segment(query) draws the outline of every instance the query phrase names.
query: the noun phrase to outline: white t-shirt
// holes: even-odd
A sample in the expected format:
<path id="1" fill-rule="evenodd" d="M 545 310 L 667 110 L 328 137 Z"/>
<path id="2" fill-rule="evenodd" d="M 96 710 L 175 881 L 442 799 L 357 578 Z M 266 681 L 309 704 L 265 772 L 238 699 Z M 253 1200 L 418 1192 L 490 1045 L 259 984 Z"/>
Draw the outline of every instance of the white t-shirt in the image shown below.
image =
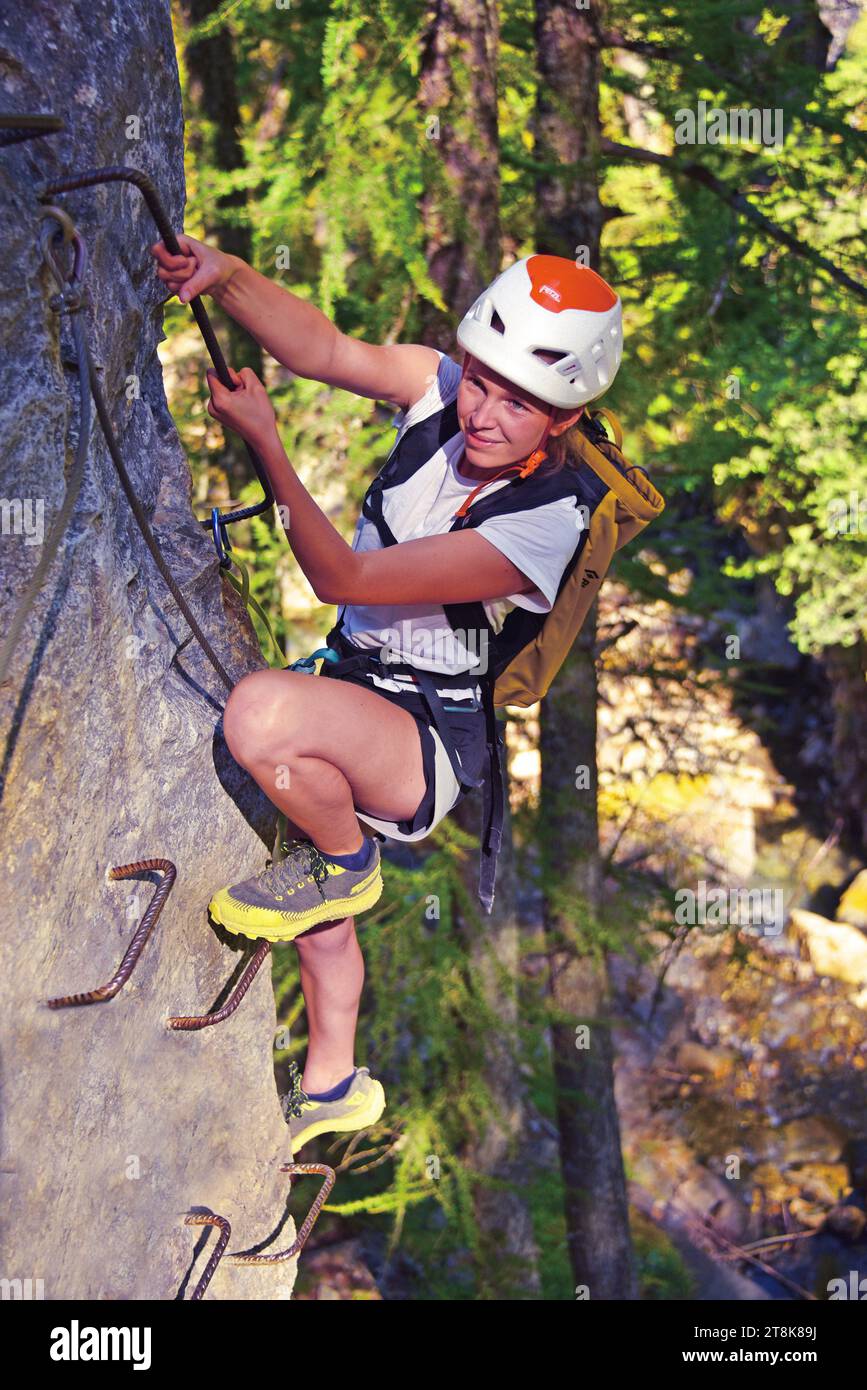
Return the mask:
<path id="1" fill-rule="evenodd" d="M 536 586 L 534 590 L 483 603 L 494 633 L 499 632 L 508 613 L 516 606 L 540 613 L 550 612 L 565 568 L 580 539 L 582 522 L 575 498 L 563 498 L 533 509 L 490 518 L 474 529 L 510 559 Z M 487 669 L 482 639 L 475 633 L 462 634 L 452 629 L 442 606 L 428 602 L 413 604 L 341 606 L 344 633 L 359 647 L 390 650 L 395 660 L 446 673 L 477 665 L 481 675 Z M 479 480 L 463 478 L 456 468 L 465 444 L 460 430 L 403 484 L 383 490 L 383 516 L 398 543 L 448 532 L 461 502 L 478 486 Z M 443 409 L 456 398 L 462 368 L 441 353 L 438 373 L 426 395 L 393 418 L 398 428 L 395 445 L 410 427 Z M 383 548 L 375 525 L 362 514 L 357 524 L 351 548 L 359 553 Z M 508 484 L 513 473 L 486 487 L 479 495 L 485 497 Z M 376 679 L 376 684 L 399 690 L 407 685 L 402 676 L 398 683 Z"/>

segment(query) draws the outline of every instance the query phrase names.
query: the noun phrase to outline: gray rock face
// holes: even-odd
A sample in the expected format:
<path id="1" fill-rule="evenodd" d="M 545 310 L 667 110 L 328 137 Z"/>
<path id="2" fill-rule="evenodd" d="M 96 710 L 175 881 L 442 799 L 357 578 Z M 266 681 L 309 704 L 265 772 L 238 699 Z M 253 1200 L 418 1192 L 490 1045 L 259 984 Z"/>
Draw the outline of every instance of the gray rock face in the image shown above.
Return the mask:
<path id="1" fill-rule="evenodd" d="M 185 1213 L 210 1209 L 232 1222 L 229 1251 L 291 1245 L 294 1223 L 281 1226 L 290 1182 L 278 1167 L 292 1157 L 271 1063 L 276 1014 L 268 961 L 231 1019 L 197 1034 L 170 1031 L 167 1016 L 207 1013 L 241 966 L 239 944 L 218 938 L 205 912 L 212 892 L 262 869 L 274 840 L 276 810 L 227 752 L 219 720 L 228 692 L 194 640 L 177 653 L 189 631 L 149 554 L 121 489 L 95 414 L 84 481 L 66 537 L 26 625 L 0 696 L 3 748 L 0 788 L 0 964 L 5 990 L 2 1024 L 3 1102 L 0 1169 L 5 1214 L 0 1279 L 42 1280 L 45 1299 L 170 1299 L 190 1295 L 216 1242 L 216 1231 L 183 1225 Z M 168 0 L 21 6 L 0 5 L 0 110 L 60 114 L 68 130 L 1 150 L 0 426 L 3 498 L 44 502 L 44 536 L 62 503 L 79 427 L 78 381 L 69 322 L 48 307 L 55 288 L 39 256 L 36 190 L 46 181 L 101 165 L 130 164 L 151 174 L 176 229 L 183 227 L 183 122 Z M 192 515 L 190 473 L 166 404 L 157 352 L 164 294 L 146 247 L 158 237 L 140 193 L 123 183 L 58 196 L 84 236 L 90 253 L 88 331 L 124 460 L 171 569 L 233 680 L 264 664 L 254 634 L 235 592 L 221 582 L 212 540 Z M 155 872 L 129 881 L 107 881 L 109 867 L 158 856 L 175 862 L 178 878 L 130 981 L 111 1002 L 50 1011 L 46 998 L 95 988 L 111 979 L 159 880 Z M 15 511 L 5 508 L 0 550 L 0 634 L 6 631 L 42 547 L 8 520 Z M 296 1264 L 257 1269 L 230 1265 L 224 1256 L 205 1298 L 289 1299 Z"/>

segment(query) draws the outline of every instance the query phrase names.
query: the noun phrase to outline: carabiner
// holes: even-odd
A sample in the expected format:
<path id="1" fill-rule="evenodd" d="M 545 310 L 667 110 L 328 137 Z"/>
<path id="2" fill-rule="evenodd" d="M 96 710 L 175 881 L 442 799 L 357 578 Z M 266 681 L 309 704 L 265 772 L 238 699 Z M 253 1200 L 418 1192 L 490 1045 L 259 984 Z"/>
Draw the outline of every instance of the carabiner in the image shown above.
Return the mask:
<path id="1" fill-rule="evenodd" d="M 218 507 L 214 506 L 211 512 L 211 527 L 220 568 L 226 569 L 231 567 L 232 561 L 229 552 L 232 547 L 224 521 Z"/>
<path id="2" fill-rule="evenodd" d="M 298 670 L 305 674 L 315 674 L 315 661 L 320 656 L 333 663 L 340 660 L 339 654 L 331 648 L 326 646 L 315 651 L 311 654 L 292 663 L 286 669 Z"/>
<path id="3" fill-rule="evenodd" d="M 90 302 L 83 284 L 88 262 L 86 244 L 66 211 L 58 206 L 49 205 L 41 208 L 37 215 L 41 219 L 51 219 L 59 225 L 60 245 L 72 244 L 73 250 L 72 268 L 66 272 L 54 254 L 53 244 L 58 239 L 58 227 L 53 230 L 46 223 L 40 228 L 39 239 L 42 256 L 58 287 L 58 293 L 51 298 L 50 305 L 54 310 L 75 312 L 84 304 Z"/>

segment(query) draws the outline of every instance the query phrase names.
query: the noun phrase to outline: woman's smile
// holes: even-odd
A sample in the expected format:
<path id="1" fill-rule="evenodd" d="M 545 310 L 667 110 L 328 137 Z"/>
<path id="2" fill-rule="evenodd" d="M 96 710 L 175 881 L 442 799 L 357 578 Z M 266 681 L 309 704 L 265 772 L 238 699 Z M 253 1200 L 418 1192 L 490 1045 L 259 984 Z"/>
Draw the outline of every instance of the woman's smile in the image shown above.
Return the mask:
<path id="1" fill-rule="evenodd" d="M 491 446 L 501 442 L 488 436 L 483 436 L 476 433 L 468 428 L 465 438 L 466 442 L 475 448 L 482 448 Z"/>

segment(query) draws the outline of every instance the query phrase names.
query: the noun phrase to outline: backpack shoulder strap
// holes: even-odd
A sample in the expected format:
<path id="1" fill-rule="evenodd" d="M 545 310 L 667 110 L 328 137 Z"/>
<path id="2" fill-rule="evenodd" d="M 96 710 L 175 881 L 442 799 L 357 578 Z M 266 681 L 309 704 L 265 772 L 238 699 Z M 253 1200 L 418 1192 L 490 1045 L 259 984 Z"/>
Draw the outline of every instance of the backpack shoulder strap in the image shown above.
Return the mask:
<path id="1" fill-rule="evenodd" d="M 583 468 L 546 475 L 530 475 L 525 479 L 513 478 L 503 487 L 487 496 L 481 495 L 463 516 L 454 521 L 449 532 L 477 527 L 490 518 L 528 510 L 568 497 L 583 505 L 591 512 L 608 490 L 591 470 Z M 495 634 L 482 602 L 472 601 L 443 605 L 446 618 L 454 630 L 479 633 L 478 641 L 487 653 L 487 672 L 491 681 L 497 676 L 505 659 L 501 653 L 503 633 Z M 519 607 L 506 618 L 510 633 L 516 633 L 519 624 L 523 623 L 523 640 L 527 642 L 544 620 L 545 616 Z M 576 528 L 576 556 L 581 544 L 581 531 Z"/>
<path id="2" fill-rule="evenodd" d="M 586 434 L 576 431 L 572 434 L 581 461 L 570 469 L 538 481 L 544 486 L 508 497 L 509 488 L 475 504 L 464 523 L 473 524 L 469 516 L 479 508 L 475 525 L 490 515 L 543 504 L 556 496 L 575 495 L 586 522 L 576 538 L 576 548 L 563 570 L 555 602 L 549 612 L 542 614 L 517 607 L 507 614 L 500 633 L 493 633 L 481 602 L 446 606 L 445 613 L 453 628 L 477 628 L 489 651 L 488 672 L 497 684 L 496 703 L 532 703 L 544 693 L 596 594 L 614 553 L 663 511 L 665 503 L 642 468 L 628 464 L 620 449 L 622 437 L 619 421 L 610 411 L 599 411 L 590 417 Z M 595 417 L 603 414 L 610 421 L 614 435 L 613 443 Z M 521 653 L 528 653 L 522 668 L 519 662 L 506 678 L 504 674 Z"/>
<path id="3" fill-rule="evenodd" d="M 362 514 L 375 525 L 384 546 L 398 544 L 383 516 L 383 489 L 403 483 L 434 456 L 440 448 L 459 432 L 456 399 L 440 410 L 411 426 L 396 443 L 382 468 L 370 484 L 362 503 Z"/>

